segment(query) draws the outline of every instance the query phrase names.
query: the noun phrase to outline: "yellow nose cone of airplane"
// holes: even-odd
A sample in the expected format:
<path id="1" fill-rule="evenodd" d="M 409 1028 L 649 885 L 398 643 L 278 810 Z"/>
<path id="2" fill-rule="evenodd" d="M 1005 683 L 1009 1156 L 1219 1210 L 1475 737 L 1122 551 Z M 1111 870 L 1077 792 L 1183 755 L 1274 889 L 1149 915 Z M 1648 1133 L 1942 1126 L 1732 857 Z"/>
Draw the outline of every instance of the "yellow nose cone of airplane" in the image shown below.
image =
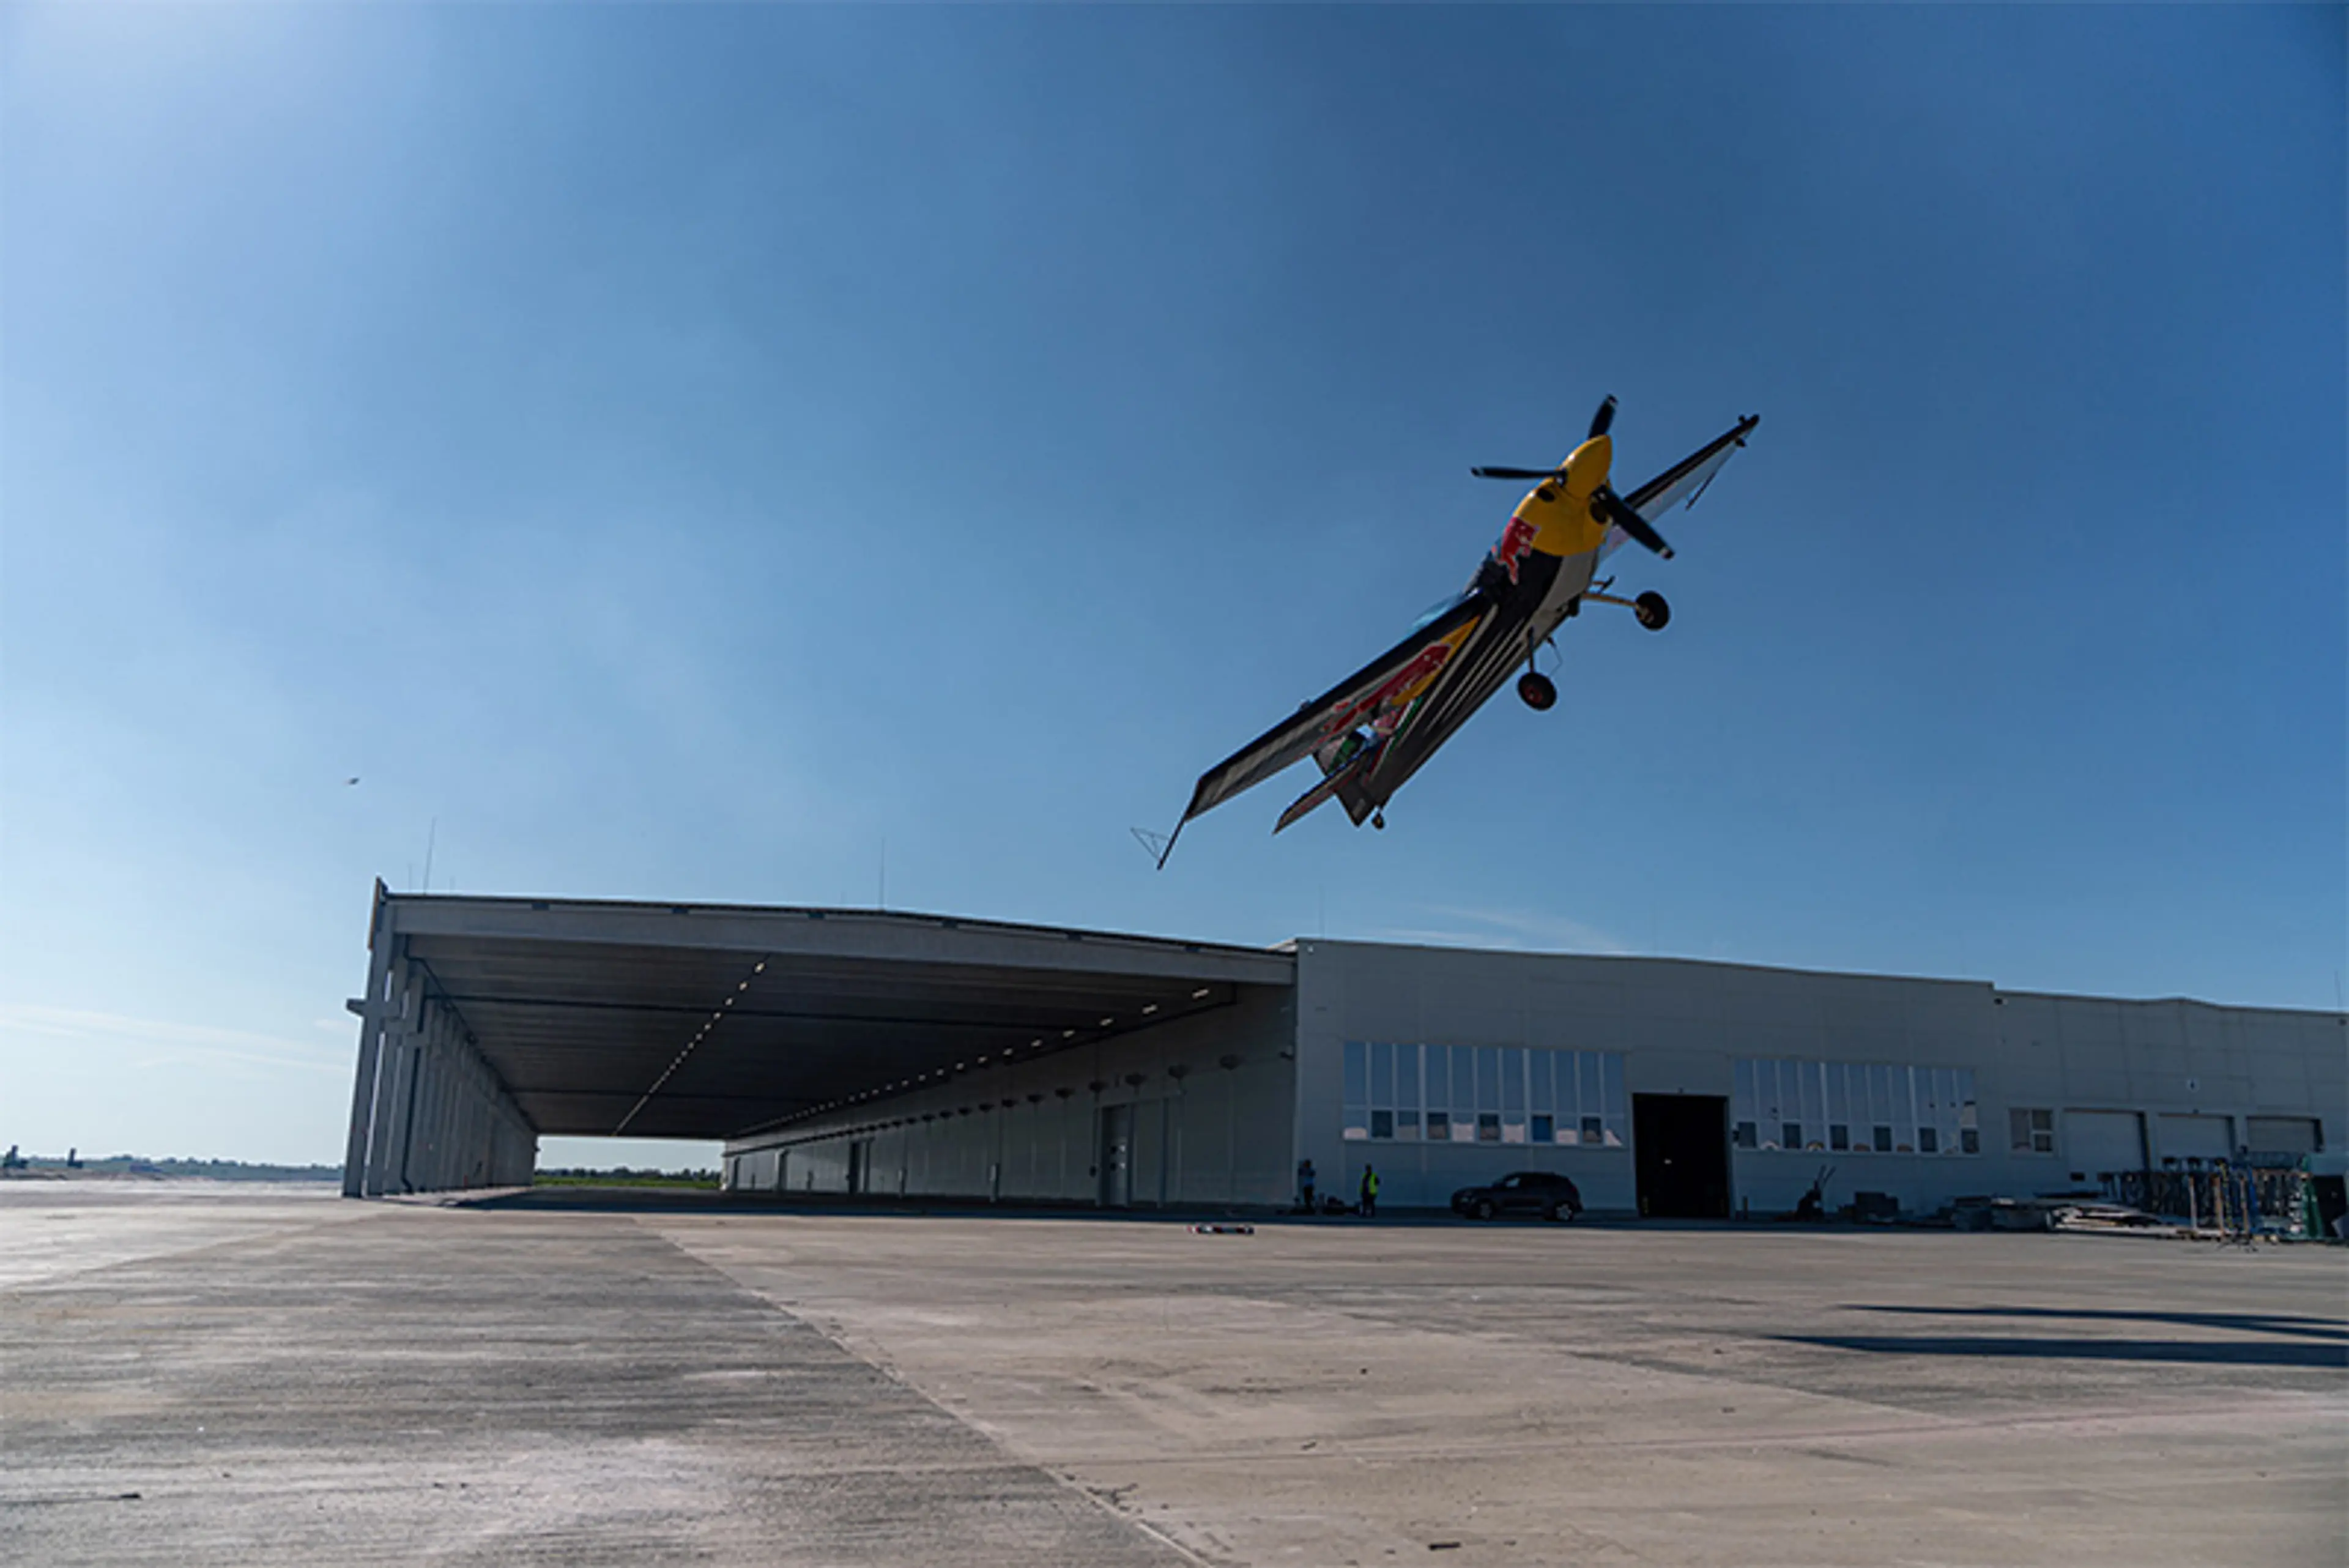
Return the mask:
<path id="1" fill-rule="evenodd" d="M 1609 436 L 1602 434 L 1589 438 L 1574 451 L 1566 462 L 1567 489 L 1577 497 L 1588 497 L 1607 482 L 1611 463 L 1611 442 Z"/>

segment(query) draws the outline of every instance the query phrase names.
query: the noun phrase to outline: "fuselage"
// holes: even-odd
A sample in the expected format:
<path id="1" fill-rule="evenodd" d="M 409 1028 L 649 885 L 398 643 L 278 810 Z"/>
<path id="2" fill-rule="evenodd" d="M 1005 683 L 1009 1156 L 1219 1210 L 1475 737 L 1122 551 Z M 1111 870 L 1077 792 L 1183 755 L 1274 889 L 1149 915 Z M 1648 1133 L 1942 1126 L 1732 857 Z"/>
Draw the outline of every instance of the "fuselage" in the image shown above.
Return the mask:
<path id="1" fill-rule="evenodd" d="M 1604 434 L 1586 440 L 1568 459 L 1557 478 L 1547 480 L 1526 493 L 1513 513 L 1483 575 L 1521 621 L 1526 634 L 1536 647 L 1552 634 L 1592 581 L 1606 544 L 1609 524 L 1592 514 L 1592 497 L 1608 480 L 1611 461 L 1611 441 Z"/>
<path id="2" fill-rule="evenodd" d="M 1469 591 L 1491 606 L 1490 614 L 1429 644 L 1404 671 L 1367 701 L 1336 716 L 1341 730 L 1368 718 L 1374 740 L 1394 739 L 1339 794 L 1356 820 L 1379 807 L 1517 670 L 1530 665 L 1534 651 L 1552 635 L 1589 586 L 1607 545 L 1609 525 L 1592 515 L 1591 498 L 1608 480 L 1612 443 L 1603 435 L 1588 439 L 1570 455 L 1557 475 L 1529 490 L 1512 514 L 1499 542 L 1481 564 Z"/>

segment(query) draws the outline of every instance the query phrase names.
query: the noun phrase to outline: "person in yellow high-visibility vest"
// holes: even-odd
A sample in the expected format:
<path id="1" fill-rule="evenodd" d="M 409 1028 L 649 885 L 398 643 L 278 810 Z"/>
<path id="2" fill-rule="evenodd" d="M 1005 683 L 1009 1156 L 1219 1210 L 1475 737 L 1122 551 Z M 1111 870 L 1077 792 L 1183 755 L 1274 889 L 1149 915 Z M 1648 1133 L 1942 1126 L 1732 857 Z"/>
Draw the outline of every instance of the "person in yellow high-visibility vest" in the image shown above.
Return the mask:
<path id="1" fill-rule="evenodd" d="M 1374 1218 L 1380 1185 L 1380 1179 L 1374 1168 L 1365 1164 L 1360 1186 L 1360 1211 L 1363 1218 Z"/>

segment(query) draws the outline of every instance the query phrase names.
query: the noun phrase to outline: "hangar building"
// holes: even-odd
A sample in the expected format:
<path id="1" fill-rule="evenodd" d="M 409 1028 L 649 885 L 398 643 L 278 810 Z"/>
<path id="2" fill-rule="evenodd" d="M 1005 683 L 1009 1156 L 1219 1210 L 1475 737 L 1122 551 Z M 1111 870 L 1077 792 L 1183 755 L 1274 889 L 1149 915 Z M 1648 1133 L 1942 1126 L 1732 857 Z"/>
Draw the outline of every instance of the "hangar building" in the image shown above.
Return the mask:
<path id="1" fill-rule="evenodd" d="M 1789 1208 L 1822 1164 L 1837 1165 L 1836 1191 L 1880 1190 L 1920 1210 L 1961 1195 L 2049 1191 L 2181 1157 L 2338 1147 L 2349 1137 L 2349 1014 L 2008 992 L 1984 982 L 1813 972 L 1670 959 L 1486 951 L 1304 939 L 1266 949 L 889 911 L 394 895 L 378 885 L 346 1180 L 350 1196 L 526 1182 L 541 1134 L 722 1138 L 729 1188 L 1131 1207 L 1286 1206 L 1300 1158 L 1314 1160 L 1323 1190 L 1350 1192 L 1365 1163 L 1377 1166 L 1389 1206 L 1442 1205 L 1454 1189 L 1528 1168 L 1565 1170 L 1594 1210 L 1695 1217 Z"/>

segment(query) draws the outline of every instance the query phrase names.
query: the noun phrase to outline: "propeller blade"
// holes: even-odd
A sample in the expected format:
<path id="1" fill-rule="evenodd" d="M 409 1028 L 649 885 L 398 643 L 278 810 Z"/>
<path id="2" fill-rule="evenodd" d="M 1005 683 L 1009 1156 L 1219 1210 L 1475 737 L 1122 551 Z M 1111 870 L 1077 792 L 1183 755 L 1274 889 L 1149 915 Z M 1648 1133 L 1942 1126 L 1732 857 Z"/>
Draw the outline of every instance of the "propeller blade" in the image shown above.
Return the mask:
<path id="1" fill-rule="evenodd" d="M 1658 533 L 1609 486 L 1599 491 L 1593 497 L 1593 511 L 1605 520 L 1621 528 L 1626 535 L 1666 560 L 1673 558 L 1674 551 Z"/>
<path id="2" fill-rule="evenodd" d="M 1545 481 L 1564 478 L 1564 470 L 1535 470 L 1508 467 L 1487 467 L 1471 468 L 1472 476 L 1482 478 L 1502 480 Z"/>
<path id="3" fill-rule="evenodd" d="M 1617 408 L 1617 398 L 1610 393 L 1595 412 L 1588 432 L 1589 437 L 1594 439 L 1609 433 Z"/>

